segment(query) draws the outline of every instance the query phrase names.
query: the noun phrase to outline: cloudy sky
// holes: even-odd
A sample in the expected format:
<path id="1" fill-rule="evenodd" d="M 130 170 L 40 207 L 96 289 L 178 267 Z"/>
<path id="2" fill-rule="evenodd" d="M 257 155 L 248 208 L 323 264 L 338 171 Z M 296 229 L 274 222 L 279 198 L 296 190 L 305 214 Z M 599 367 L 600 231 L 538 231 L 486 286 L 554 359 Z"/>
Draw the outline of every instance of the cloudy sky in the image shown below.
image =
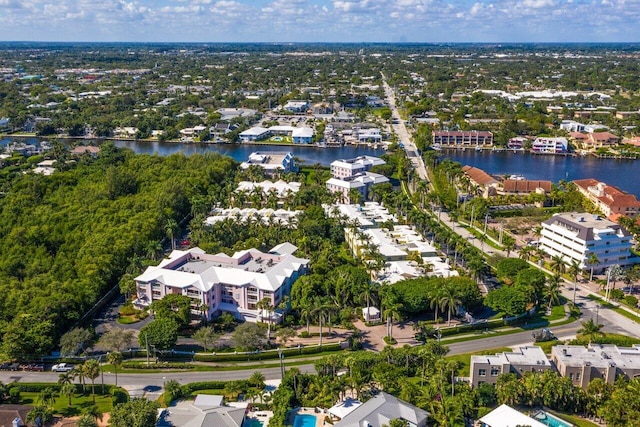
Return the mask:
<path id="1" fill-rule="evenodd" d="M 0 0 L 0 40 L 52 41 L 269 42 L 540 42 L 581 42 L 640 41 L 640 0 Z"/>

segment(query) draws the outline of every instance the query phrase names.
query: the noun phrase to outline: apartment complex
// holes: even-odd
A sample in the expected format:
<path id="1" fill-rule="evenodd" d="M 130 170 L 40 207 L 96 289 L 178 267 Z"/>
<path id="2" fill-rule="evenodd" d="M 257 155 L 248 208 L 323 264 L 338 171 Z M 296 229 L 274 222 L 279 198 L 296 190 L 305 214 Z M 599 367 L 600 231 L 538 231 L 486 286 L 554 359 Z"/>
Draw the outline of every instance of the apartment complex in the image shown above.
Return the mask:
<path id="1" fill-rule="evenodd" d="M 432 141 L 434 145 L 439 146 L 477 147 L 488 146 L 493 146 L 493 134 L 488 131 L 437 131 L 433 132 Z"/>
<path id="2" fill-rule="evenodd" d="M 630 234 L 618 224 L 602 217 L 585 213 L 561 213 L 553 216 L 549 219 L 542 222 L 542 229 L 540 241 L 540 248 L 549 255 L 562 257 L 566 262 L 573 259 L 579 262 L 582 269 L 594 269 L 594 271 L 601 271 L 607 267 L 615 264 L 625 266 L 637 263 L 640 259 L 631 253 L 632 246 Z M 591 265 L 587 261 L 593 253 L 598 259 L 597 264 Z"/>
<path id="3" fill-rule="evenodd" d="M 470 377 L 470 383 L 473 388 L 477 388 L 480 384 L 487 383 L 495 385 L 500 374 L 513 373 L 520 376 L 527 372 L 542 372 L 553 368 L 542 349 L 536 346 L 528 346 L 524 347 L 520 347 L 518 351 L 498 353 L 494 355 L 477 355 L 471 356 Z"/>
<path id="4" fill-rule="evenodd" d="M 624 192 L 618 188 L 593 179 L 582 179 L 573 181 L 580 193 L 594 203 L 597 208 L 608 218 L 615 221 L 621 215 L 632 217 L 640 214 L 640 202 L 634 195 Z"/>
<path id="5" fill-rule="evenodd" d="M 284 243 L 275 247 L 267 253 L 254 249 L 250 249 L 237 252 L 232 256 L 221 254 L 211 255 L 196 247 L 185 251 L 175 250 L 157 266 L 149 266 L 144 273 L 135 278 L 137 289 L 137 298 L 134 303 L 139 306 L 149 306 L 153 301 L 161 299 L 170 294 L 178 294 L 187 296 L 192 299 L 192 312 L 200 315 L 202 307 L 206 307 L 206 317 L 211 318 L 225 312 L 233 314 L 237 319 L 254 322 L 263 320 L 271 315 L 273 321 L 279 321 L 283 313 L 266 313 L 256 307 L 257 302 L 265 298 L 269 299 L 272 306 L 277 307 L 284 297 L 289 295 L 293 283 L 301 276 L 306 274 L 309 260 L 293 256 L 298 247 L 288 243 Z"/>
<path id="6" fill-rule="evenodd" d="M 368 156 L 365 155 L 350 159 L 342 159 L 333 161 L 330 166 L 331 173 L 334 178 L 341 179 L 348 178 L 360 173 L 370 171 L 373 167 L 386 164 L 386 162 L 378 157 Z"/>
<path id="7" fill-rule="evenodd" d="M 610 384 L 614 383 L 620 375 L 629 379 L 640 377 L 640 344 L 632 347 L 619 347 L 615 345 L 591 344 L 586 347 L 575 345 L 562 345 L 552 347 L 551 359 L 561 376 L 569 378 L 574 385 L 584 388 L 594 379 L 599 378 Z"/>

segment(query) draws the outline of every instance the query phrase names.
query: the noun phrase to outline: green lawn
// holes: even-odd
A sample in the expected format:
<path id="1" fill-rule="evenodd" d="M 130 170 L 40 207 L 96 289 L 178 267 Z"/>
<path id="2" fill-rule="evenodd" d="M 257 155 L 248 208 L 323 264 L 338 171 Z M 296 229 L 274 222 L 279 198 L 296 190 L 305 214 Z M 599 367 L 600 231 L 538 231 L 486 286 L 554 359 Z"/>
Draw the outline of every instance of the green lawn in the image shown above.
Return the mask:
<path id="1" fill-rule="evenodd" d="M 90 385 L 87 389 L 87 395 L 75 394 L 72 397 L 72 406 L 68 405 L 68 398 L 65 396 L 61 396 L 55 399 L 54 408 L 54 413 L 69 416 L 73 416 L 82 413 L 84 408 L 93 406 L 93 399 L 90 392 L 91 388 Z M 100 390 L 100 386 L 96 384 L 96 403 L 99 412 L 103 413 L 110 412 L 112 408 L 112 397 L 109 395 L 102 396 L 99 394 Z M 39 393 L 33 392 L 21 392 L 21 403 L 28 405 L 35 405 L 39 404 Z"/>
<path id="2" fill-rule="evenodd" d="M 478 352 L 468 353 L 451 356 L 447 356 L 447 359 L 451 360 L 460 361 L 463 365 L 459 372 L 459 376 L 470 376 L 470 360 L 472 355 L 493 355 L 497 353 L 508 352 L 512 352 L 511 348 L 507 347 L 501 347 L 499 348 L 485 350 Z"/>
<path id="3" fill-rule="evenodd" d="M 577 427 L 594 427 L 598 426 L 598 425 L 575 415 L 561 413 L 554 411 L 548 410 L 548 412 L 562 419 L 571 423 Z"/>

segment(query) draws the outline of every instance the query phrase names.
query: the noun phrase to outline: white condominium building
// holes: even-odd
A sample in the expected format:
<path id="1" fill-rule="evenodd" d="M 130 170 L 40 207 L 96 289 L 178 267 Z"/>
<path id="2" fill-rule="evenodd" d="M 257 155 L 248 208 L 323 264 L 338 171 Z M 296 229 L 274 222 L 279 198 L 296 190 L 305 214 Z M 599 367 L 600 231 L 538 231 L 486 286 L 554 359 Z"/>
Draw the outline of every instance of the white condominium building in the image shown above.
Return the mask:
<path id="1" fill-rule="evenodd" d="M 309 260 L 292 256 L 297 247 L 289 243 L 284 243 L 274 247 L 268 254 L 255 249 L 250 249 L 237 252 L 232 257 L 222 254 L 211 255 L 196 247 L 186 251 L 174 250 L 167 259 L 162 260 L 158 266 L 151 266 L 142 274 L 134 279 L 137 286 L 137 298 L 134 304 L 141 306 L 147 306 L 169 294 L 178 294 L 187 296 L 193 300 L 191 306 L 193 314 L 200 314 L 202 308 L 206 306 L 206 317 L 210 318 L 225 312 L 233 314 L 237 319 L 254 322 L 264 320 L 270 316 L 276 322 L 280 320 L 282 314 L 278 312 L 267 313 L 257 308 L 257 303 L 265 298 L 269 299 L 272 306 L 277 307 L 285 296 L 290 294 L 291 286 L 299 276 L 306 274 Z"/>
<path id="2" fill-rule="evenodd" d="M 616 223 L 596 215 L 584 213 L 560 213 L 543 222 L 540 243 L 540 248 L 550 256 L 560 256 L 568 263 L 572 259 L 578 261 L 582 269 L 589 269 L 593 267 L 594 271 L 601 271 L 607 267 L 616 264 L 623 266 L 639 263 L 640 259 L 631 253 L 631 236 L 626 230 Z M 596 254 L 598 262 L 592 266 L 588 261 L 592 254 Z"/>

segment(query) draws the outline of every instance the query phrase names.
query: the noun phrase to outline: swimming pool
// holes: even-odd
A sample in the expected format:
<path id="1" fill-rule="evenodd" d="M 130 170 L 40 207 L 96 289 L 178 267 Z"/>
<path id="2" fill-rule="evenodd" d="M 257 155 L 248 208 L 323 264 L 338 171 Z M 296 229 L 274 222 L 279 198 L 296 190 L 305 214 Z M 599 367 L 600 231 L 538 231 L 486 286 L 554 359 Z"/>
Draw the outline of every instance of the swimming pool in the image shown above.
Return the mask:
<path id="1" fill-rule="evenodd" d="M 312 415 L 304 414 L 297 414 L 294 420 L 294 427 L 315 427 L 316 425 L 316 417 Z"/>
<path id="2" fill-rule="evenodd" d="M 247 419 L 246 419 L 244 425 L 243 423 L 243 427 L 263 427 L 263 422 L 259 420 L 251 418 Z"/>
<path id="3" fill-rule="evenodd" d="M 573 425 L 553 415 L 543 411 L 538 412 L 533 418 L 538 421 L 550 427 L 573 427 Z"/>

